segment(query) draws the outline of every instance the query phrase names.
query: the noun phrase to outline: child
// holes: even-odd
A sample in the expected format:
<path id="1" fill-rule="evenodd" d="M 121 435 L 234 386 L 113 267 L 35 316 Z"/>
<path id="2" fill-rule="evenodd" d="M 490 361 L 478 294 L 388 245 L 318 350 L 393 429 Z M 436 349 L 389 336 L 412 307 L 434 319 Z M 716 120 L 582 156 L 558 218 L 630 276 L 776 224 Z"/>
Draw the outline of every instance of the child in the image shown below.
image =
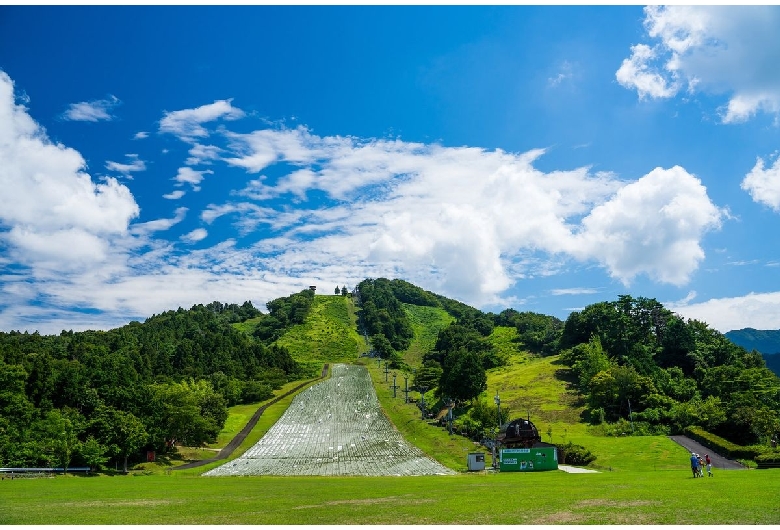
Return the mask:
<path id="1" fill-rule="evenodd" d="M 708 475 L 708 477 L 712 477 L 714 476 L 712 472 L 711 460 L 708 454 L 705 454 L 706 467 Z"/>

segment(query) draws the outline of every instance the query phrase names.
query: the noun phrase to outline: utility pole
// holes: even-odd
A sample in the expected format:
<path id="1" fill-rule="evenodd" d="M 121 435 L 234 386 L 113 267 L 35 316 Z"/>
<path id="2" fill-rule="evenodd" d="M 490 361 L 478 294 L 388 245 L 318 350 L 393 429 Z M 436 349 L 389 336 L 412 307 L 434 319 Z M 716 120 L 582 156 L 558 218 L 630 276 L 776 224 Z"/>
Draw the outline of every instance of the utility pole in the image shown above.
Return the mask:
<path id="1" fill-rule="evenodd" d="M 393 377 L 393 386 L 392 384 L 393 392 L 393 397 L 396 398 L 396 390 L 398 387 L 398 385 L 396 383 L 396 375 L 394 372 Z"/>
<path id="2" fill-rule="evenodd" d="M 421 396 L 421 406 L 422 420 L 425 420 L 425 401 L 424 396 L 427 389 L 427 387 L 422 387 L 420 388 Z"/>
<path id="3" fill-rule="evenodd" d="M 448 409 L 447 418 L 449 434 L 452 435 L 453 410 L 455 402 L 450 398 L 447 403 Z"/>
<path id="4" fill-rule="evenodd" d="M 385 361 L 385 377 L 386 375 L 385 381 L 388 382 L 388 374 L 389 372 L 388 361 Z"/>
<path id="5" fill-rule="evenodd" d="M 406 374 L 404 375 L 405 383 L 405 391 L 404 389 L 405 397 L 405 403 L 409 404 L 409 399 L 408 395 L 409 391 L 408 384 L 408 374 Z"/>
<path id="6" fill-rule="evenodd" d="M 498 454 L 498 442 L 497 438 L 500 431 L 501 422 L 500 409 L 500 398 L 497 390 L 494 397 L 494 401 L 497 406 L 497 420 L 498 426 L 496 431 L 496 435 L 494 439 L 492 459 L 494 468 L 498 468 L 497 456 Z"/>

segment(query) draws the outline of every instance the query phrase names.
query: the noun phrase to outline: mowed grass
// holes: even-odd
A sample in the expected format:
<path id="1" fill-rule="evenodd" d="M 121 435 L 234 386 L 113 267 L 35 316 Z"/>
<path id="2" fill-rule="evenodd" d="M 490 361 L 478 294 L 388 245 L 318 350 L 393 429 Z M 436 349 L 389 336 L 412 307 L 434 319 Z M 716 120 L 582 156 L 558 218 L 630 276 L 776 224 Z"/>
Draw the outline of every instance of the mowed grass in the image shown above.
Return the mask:
<path id="1" fill-rule="evenodd" d="M 442 308 L 415 305 L 404 303 L 402 305 L 412 326 L 414 336 L 411 344 L 403 354 L 404 361 L 411 366 L 416 367 L 421 366 L 423 355 L 434 348 L 440 330 L 448 326 L 455 319 Z"/>
<path id="2" fill-rule="evenodd" d="M 523 362 L 488 371 L 488 388 L 484 398 L 491 400 L 498 391 L 502 407 L 509 407 L 511 418 L 530 418 L 539 431 L 543 441 L 558 444 L 569 442 L 581 445 L 598 457 L 589 467 L 602 470 L 624 471 L 689 470 L 689 452 L 664 436 L 629 436 L 609 437 L 592 434 L 591 429 L 581 418 L 585 405 L 582 395 L 573 387 L 570 372 L 555 356 L 541 358 L 530 356 Z"/>
<path id="3" fill-rule="evenodd" d="M 52 479 L 22 479 L 0 481 L 0 524 L 26 525 L 107 524 L 245 524 L 324 525 L 477 524 L 482 525 L 583 524 L 681 524 L 780 524 L 780 505 L 777 500 L 780 470 L 724 471 L 709 479 L 692 479 L 685 471 L 634 471 L 591 474 L 569 474 L 559 471 L 528 473 L 477 473 L 448 476 L 403 477 L 200 477 L 173 474 L 135 477 L 59 477 Z"/>
<path id="4" fill-rule="evenodd" d="M 357 318 L 351 297 L 328 295 L 315 295 L 311 310 L 304 323 L 294 326 L 275 342 L 287 348 L 293 358 L 300 363 L 331 362 L 350 362 L 368 349 L 364 339 L 357 333 Z"/>
<path id="5" fill-rule="evenodd" d="M 472 441 L 456 434 L 450 435 L 447 430 L 422 420 L 420 410 L 415 403 L 406 403 L 403 390 L 405 384 L 403 372 L 391 370 L 387 376 L 388 381 L 385 383 L 384 362 L 378 368 L 376 361 L 366 360 L 362 362 L 368 369 L 374 384 L 378 398 L 384 412 L 393 424 L 401 433 L 407 441 L 418 447 L 429 456 L 447 467 L 456 471 L 467 471 L 467 454 L 481 448 Z M 399 387 L 394 398 L 392 389 L 393 373 L 397 374 L 396 383 Z M 419 392 L 410 392 L 410 397 L 419 397 Z M 409 381 L 411 386 L 411 375 Z"/>
<path id="6" fill-rule="evenodd" d="M 513 327 L 496 326 L 488 339 L 500 357 L 507 360 L 507 365 L 511 366 L 524 363 L 529 359 L 528 354 L 522 350 L 521 346 L 517 339 L 518 337 L 517 329 Z"/>

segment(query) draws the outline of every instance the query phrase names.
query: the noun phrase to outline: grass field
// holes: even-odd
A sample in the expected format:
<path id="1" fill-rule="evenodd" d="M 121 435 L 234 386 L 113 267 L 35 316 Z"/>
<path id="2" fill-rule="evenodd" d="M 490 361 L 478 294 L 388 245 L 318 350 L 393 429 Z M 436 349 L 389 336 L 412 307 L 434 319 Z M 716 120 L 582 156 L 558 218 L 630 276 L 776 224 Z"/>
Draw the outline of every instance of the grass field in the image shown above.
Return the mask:
<path id="1" fill-rule="evenodd" d="M 364 340 L 357 332 L 355 309 L 351 297 L 327 295 L 316 295 L 310 313 L 305 322 L 290 328 L 276 343 L 286 347 L 295 360 L 304 364 L 342 361 L 349 362 L 368 349 Z"/>
<path id="2" fill-rule="evenodd" d="M 406 363 L 413 367 L 421 366 L 423 355 L 433 348 L 438 337 L 438 333 L 455 319 L 443 309 L 439 308 L 415 305 L 403 303 L 402 305 L 411 323 L 414 334 L 412 342 L 408 349 L 404 352 L 403 356 Z"/>
<path id="3" fill-rule="evenodd" d="M 686 472 L 609 472 L 594 474 L 569 474 L 559 471 L 532 473 L 480 473 L 438 477 L 197 477 L 174 474 L 136 477 L 60 477 L 53 479 L 21 479 L 0 481 L 0 524 L 31 525 L 100 524 L 319 524 L 326 525 L 367 524 L 633 524 L 780 524 L 780 505 L 777 501 L 780 470 L 721 471 L 712 479 L 691 479 Z"/>

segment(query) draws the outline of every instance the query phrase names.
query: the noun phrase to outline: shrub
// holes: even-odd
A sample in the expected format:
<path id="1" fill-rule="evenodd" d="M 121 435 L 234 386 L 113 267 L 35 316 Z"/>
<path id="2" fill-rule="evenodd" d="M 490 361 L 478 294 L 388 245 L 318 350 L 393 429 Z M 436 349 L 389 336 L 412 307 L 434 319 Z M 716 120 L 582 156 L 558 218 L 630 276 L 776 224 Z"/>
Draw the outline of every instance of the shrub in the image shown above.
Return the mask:
<path id="1" fill-rule="evenodd" d="M 716 452 L 730 459 L 743 459 L 754 460 L 758 454 L 762 453 L 765 449 L 761 446 L 741 446 L 711 433 L 710 433 L 699 427 L 692 426 L 687 428 L 683 431 L 686 435 Z"/>
<path id="2" fill-rule="evenodd" d="M 780 468 L 780 452 L 773 452 L 769 453 L 759 454 L 755 459 L 756 464 L 758 469 L 775 468 Z"/>
<path id="3" fill-rule="evenodd" d="M 559 457 L 559 461 L 561 464 L 585 466 L 596 460 L 596 456 L 593 454 L 583 446 L 568 442 L 567 444 L 557 446 Z"/>

